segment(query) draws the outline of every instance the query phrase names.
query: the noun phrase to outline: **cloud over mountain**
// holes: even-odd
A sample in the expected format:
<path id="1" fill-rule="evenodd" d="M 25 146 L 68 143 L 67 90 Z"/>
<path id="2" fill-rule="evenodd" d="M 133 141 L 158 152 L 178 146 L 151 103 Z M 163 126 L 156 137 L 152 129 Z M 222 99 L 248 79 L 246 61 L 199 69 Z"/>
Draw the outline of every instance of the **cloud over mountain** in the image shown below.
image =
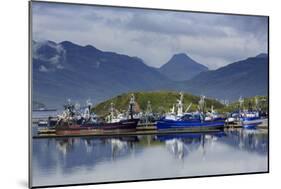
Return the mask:
<path id="1" fill-rule="evenodd" d="M 50 39 L 58 42 L 66 40 L 85 45 L 88 44 L 94 44 L 104 50 L 141 57 L 145 63 L 151 66 L 159 67 L 165 62 L 174 54 L 178 52 L 186 52 L 199 62 L 212 69 L 220 67 L 232 62 L 263 52 L 267 52 L 267 17 L 212 14 L 188 12 L 178 12 L 135 9 L 78 5 L 32 2 L 33 6 L 32 12 L 33 18 L 33 34 L 34 40 L 43 40 Z"/>

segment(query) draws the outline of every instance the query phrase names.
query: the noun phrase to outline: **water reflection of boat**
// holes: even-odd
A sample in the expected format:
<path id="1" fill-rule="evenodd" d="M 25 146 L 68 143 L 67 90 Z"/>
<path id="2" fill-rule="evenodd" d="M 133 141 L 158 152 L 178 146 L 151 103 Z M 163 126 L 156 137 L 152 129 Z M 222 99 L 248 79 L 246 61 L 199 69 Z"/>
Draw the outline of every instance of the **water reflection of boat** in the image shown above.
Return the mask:
<path id="1" fill-rule="evenodd" d="M 170 139 L 165 142 L 165 144 L 168 150 L 172 152 L 175 156 L 176 157 L 180 159 L 182 159 L 183 158 L 185 154 L 185 150 L 187 150 L 187 148 L 182 140 L 178 139 Z"/>
<path id="2" fill-rule="evenodd" d="M 110 139 L 109 141 L 111 145 L 112 152 L 120 151 L 124 150 L 128 147 L 128 143 L 126 141 L 122 141 L 118 139 Z"/>
<path id="3" fill-rule="evenodd" d="M 220 129 L 224 127 L 224 125 L 225 119 L 217 114 L 217 113 L 210 112 L 207 114 L 204 113 L 205 105 L 205 96 L 201 96 L 199 103 L 198 110 L 198 112 L 188 113 L 184 113 L 183 110 L 183 95 L 184 94 L 180 93 L 180 99 L 178 100 L 177 109 L 177 114 L 174 113 L 174 106 L 171 112 L 169 113 L 164 117 L 158 121 L 156 125 L 158 130 L 159 129 L 181 129 L 194 128 L 215 129 L 213 128 Z M 189 109 L 191 105 L 190 105 L 188 109 Z"/>
<path id="4" fill-rule="evenodd" d="M 74 144 L 74 139 L 72 138 L 67 139 L 57 140 L 56 145 L 57 149 L 64 155 L 66 155 L 72 148 L 73 150 Z"/>
<path id="5" fill-rule="evenodd" d="M 161 142 L 164 142 L 167 148 L 173 155 L 179 159 L 181 159 L 189 153 L 195 150 L 201 150 L 204 156 L 206 152 L 205 147 L 206 143 L 207 144 L 211 145 L 218 140 L 218 138 L 226 136 L 227 135 L 223 132 L 216 132 L 207 134 L 203 133 L 190 133 L 180 134 L 162 135 L 156 136 L 155 139 Z"/>
<path id="6" fill-rule="evenodd" d="M 158 140 L 162 142 L 165 141 L 175 139 L 200 139 L 200 138 L 202 134 L 198 133 L 185 133 L 181 134 L 176 134 L 162 135 L 158 135 L 156 136 L 156 140 Z"/>
<path id="7" fill-rule="evenodd" d="M 230 145 L 236 148 L 242 149 L 250 152 L 263 153 L 267 153 L 268 145 L 268 135 L 267 131 L 262 131 L 258 129 L 238 129 L 240 130 L 227 131 L 226 134 L 228 136 L 224 138 L 222 142 L 226 144 Z"/>
<path id="8" fill-rule="evenodd" d="M 137 140 L 138 141 L 136 136 L 134 137 L 128 138 L 122 138 L 124 137 L 119 138 L 115 138 L 107 139 L 107 144 L 108 142 L 111 146 L 111 158 L 114 159 L 118 156 L 128 155 L 134 148 L 134 144 Z M 134 138 L 134 140 L 132 139 Z"/>
<path id="9" fill-rule="evenodd" d="M 120 155 L 125 155 L 129 153 L 130 149 L 134 148 L 133 147 L 133 144 L 138 141 L 138 140 L 137 136 L 132 136 L 128 137 L 108 138 L 102 138 L 104 137 L 98 138 L 85 137 L 77 138 L 68 138 L 58 139 L 54 140 L 56 148 L 62 155 L 67 156 L 67 155 L 78 151 L 82 154 L 88 154 L 90 157 L 92 153 L 93 154 L 98 157 L 101 158 L 115 158 Z"/>
<path id="10" fill-rule="evenodd" d="M 214 136 L 217 137 L 221 137 L 226 136 L 225 132 L 221 131 L 222 132 L 213 132 L 208 134 L 198 133 L 184 133 L 163 135 L 158 135 L 156 136 L 156 140 L 163 141 L 164 141 L 172 139 L 179 139 L 188 140 L 201 139 L 202 135 L 206 136 L 207 138 L 211 136 L 214 137 Z"/>
<path id="11" fill-rule="evenodd" d="M 268 145 L 267 144 L 267 135 L 264 130 L 237 130 L 230 132 L 226 131 L 226 136 L 222 133 L 201 133 L 201 137 L 197 135 L 189 137 L 187 135 L 183 137 L 175 135 L 167 137 L 161 141 L 155 140 L 155 136 L 151 135 L 144 135 L 136 136 L 139 141 L 134 143 L 135 138 L 115 138 L 115 142 L 111 143 L 109 139 L 113 137 L 83 137 L 67 138 L 62 138 L 33 140 L 33 157 L 39 165 L 38 170 L 42 170 L 49 172 L 56 170 L 62 171 L 62 175 L 59 179 L 65 179 L 65 175 L 71 174 L 75 174 L 77 179 L 81 179 L 81 170 L 87 171 L 85 175 L 90 179 L 95 178 L 91 173 L 98 171 L 99 175 L 103 178 L 109 175 L 115 178 L 119 173 L 119 168 L 125 171 L 120 174 L 124 174 L 124 178 L 130 174 L 135 174 L 134 168 L 139 168 L 140 163 L 144 171 L 149 170 L 154 171 L 155 175 L 159 174 L 159 170 L 163 170 L 160 166 L 164 166 L 165 170 L 171 171 L 175 174 L 184 171 L 191 171 L 198 172 L 197 168 L 203 171 L 209 170 L 211 164 L 229 165 L 231 168 L 231 163 L 235 164 L 230 171 L 237 171 L 236 166 L 241 166 L 240 170 L 253 171 L 262 165 L 266 166 Z M 127 143 L 120 148 L 116 147 L 123 139 Z M 147 136 L 152 136 L 151 144 L 147 142 Z M 239 141 L 243 144 L 243 148 L 238 148 Z M 217 166 L 211 166 L 215 174 Z M 115 174 L 109 174 L 112 169 L 116 170 Z M 58 144 L 63 147 L 57 147 Z M 90 148 L 89 152 L 86 147 Z M 44 178 L 48 180 L 44 174 Z M 236 154 L 239 156 L 232 156 Z M 253 168 L 248 169 L 249 166 Z M 230 169 L 225 168 L 226 171 Z"/>

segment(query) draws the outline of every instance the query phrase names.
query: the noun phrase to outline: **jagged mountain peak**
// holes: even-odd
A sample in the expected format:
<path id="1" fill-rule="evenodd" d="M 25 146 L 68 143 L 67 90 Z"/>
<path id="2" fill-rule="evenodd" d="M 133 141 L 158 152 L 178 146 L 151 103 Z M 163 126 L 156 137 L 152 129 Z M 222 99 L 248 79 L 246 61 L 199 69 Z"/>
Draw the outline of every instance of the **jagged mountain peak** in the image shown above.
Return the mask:
<path id="1" fill-rule="evenodd" d="M 60 42 L 61 45 L 68 46 L 77 46 L 82 47 L 80 45 L 73 43 L 69 41 L 64 41 Z"/>
<path id="2" fill-rule="evenodd" d="M 176 53 L 178 54 L 174 54 L 168 62 L 161 67 L 160 67 L 159 71 L 164 75 L 172 80 L 177 81 L 182 81 L 190 79 L 200 73 L 200 72 L 208 70 L 209 69 L 205 66 L 197 62 L 191 58 L 185 53 Z"/>

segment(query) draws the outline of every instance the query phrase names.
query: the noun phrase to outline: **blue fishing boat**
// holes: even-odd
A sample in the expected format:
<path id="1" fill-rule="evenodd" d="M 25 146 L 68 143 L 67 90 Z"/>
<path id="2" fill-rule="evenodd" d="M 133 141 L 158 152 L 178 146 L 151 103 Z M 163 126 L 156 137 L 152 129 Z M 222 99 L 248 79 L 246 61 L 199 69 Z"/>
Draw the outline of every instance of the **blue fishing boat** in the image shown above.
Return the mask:
<path id="1" fill-rule="evenodd" d="M 177 105 L 178 111 L 177 109 L 177 114 L 175 114 L 175 108 L 173 107 L 170 112 L 166 114 L 163 118 L 158 121 L 157 120 L 156 126 L 158 130 L 165 129 L 182 129 L 195 128 L 202 129 L 200 128 L 207 129 L 220 129 L 224 128 L 225 120 L 224 118 L 219 116 L 216 114 L 212 114 L 212 112 L 211 111 L 208 115 L 201 113 L 204 112 L 205 100 L 205 96 L 201 96 L 199 103 L 199 111 L 194 113 L 185 113 L 183 111 L 183 95 L 184 94 L 180 93 L 180 98 Z M 191 105 L 189 105 L 189 106 L 186 112 L 187 112 Z"/>
<path id="2" fill-rule="evenodd" d="M 241 96 L 239 99 L 239 111 L 231 114 L 231 115 L 227 120 L 228 123 L 234 123 L 239 124 L 244 128 L 249 129 L 253 129 L 255 128 L 263 122 L 264 120 L 261 116 L 259 109 L 259 103 L 258 98 L 255 98 L 256 110 L 253 110 L 252 105 L 249 101 L 248 107 L 249 105 L 248 110 L 246 110 L 242 107 L 244 107 L 244 100 Z"/>
<path id="3" fill-rule="evenodd" d="M 202 128 L 209 129 L 214 128 L 212 129 L 223 128 L 224 126 L 225 120 L 222 118 L 216 118 L 212 120 L 208 121 L 205 121 L 199 114 L 195 115 L 190 115 L 187 119 L 187 115 L 185 115 L 177 120 L 173 120 L 163 119 L 156 122 L 157 129 L 176 129 L 195 128 Z"/>
<path id="4" fill-rule="evenodd" d="M 258 112 L 245 112 L 241 113 L 240 121 L 241 121 L 243 127 L 248 129 L 252 129 L 257 127 L 258 125 L 262 124 L 263 120 L 261 117 L 260 117 Z"/>

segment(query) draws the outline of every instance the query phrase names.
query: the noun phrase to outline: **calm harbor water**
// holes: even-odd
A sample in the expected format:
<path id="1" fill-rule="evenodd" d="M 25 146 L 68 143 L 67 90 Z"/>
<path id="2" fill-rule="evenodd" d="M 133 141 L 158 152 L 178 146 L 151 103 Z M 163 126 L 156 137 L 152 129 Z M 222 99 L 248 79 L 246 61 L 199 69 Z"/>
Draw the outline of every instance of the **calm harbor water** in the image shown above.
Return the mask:
<path id="1" fill-rule="evenodd" d="M 97 137 L 63 138 L 33 139 L 32 166 L 33 186 L 104 182 L 109 181 L 115 181 L 160 178 L 179 177 L 236 173 L 257 172 L 262 172 L 267 171 L 268 167 L 268 137 L 266 130 L 250 130 L 236 129 L 236 130 L 214 133 L 209 133 L 166 135 L 158 136 L 154 135 L 122 137 Z"/>

